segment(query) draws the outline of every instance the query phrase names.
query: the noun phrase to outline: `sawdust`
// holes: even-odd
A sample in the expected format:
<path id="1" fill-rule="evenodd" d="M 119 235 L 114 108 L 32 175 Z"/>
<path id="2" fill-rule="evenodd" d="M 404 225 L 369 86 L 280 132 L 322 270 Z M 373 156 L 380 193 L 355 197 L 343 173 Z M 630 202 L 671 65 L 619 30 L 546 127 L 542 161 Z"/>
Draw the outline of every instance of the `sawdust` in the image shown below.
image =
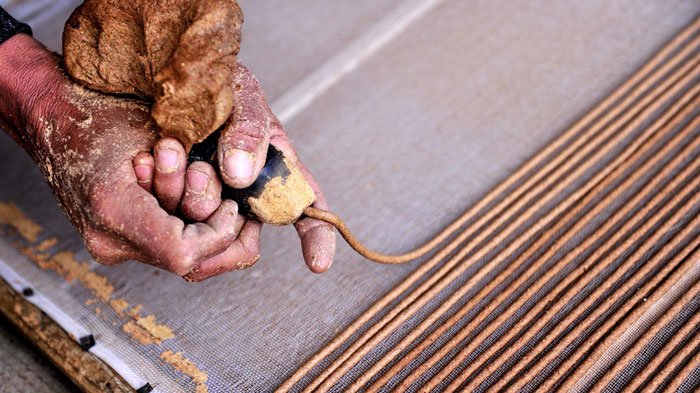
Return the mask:
<path id="1" fill-rule="evenodd" d="M 280 176 L 271 179 L 265 186 L 262 193 L 257 197 L 250 197 L 246 200 L 252 211 L 262 222 L 274 225 L 287 225 L 296 222 L 306 208 L 310 206 L 315 200 L 315 195 L 311 187 L 297 167 L 288 163 L 285 158 L 285 163 L 290 171 L 289 175 L 284 179 Z"/>
<path id="2" fill-rule="evenodd" d="M 134 320 L 128 322 L 122 327 L 124 331 L 128 333 L 135 339 L 145 345 L 150 344 L 159 344 L 166 340 L 176 337 L 171 329 L 165 325 L 157 323 L 155 315 L 141 316 L 143 305 L 137 305 L 127 311 L 127 315 Z M 120 300 L 113 301 L 112 307 L 122 316 L 125 310 L 129 305 L 126 301 Z"/>
<path id="3" fill-rule="evenodd" d="M 23 253 L 28 256 L 43 268 L 54 270 L 62 276 L 69 282 L 78 281 L 89 290 L 103 302 L 110 305 L 118 315 L 124 315 L 124 311 L 130 306 L 124 299 L 111 299 L 114 289 L 106 277 L 90 271 L 90 264 L 78 262 L 75 258 L 73 253 L 65 251 L 60 252 L 52 257 L 44 254 L 36 253 L 31 247 L 23 249 Z M 135 320 L 127 322 L 123 327 L 124 331 L 131 334 L 133 338 L 145 345 L 154 343 L 159 344 L 168 339 L 176 337 L 168 326 L 156 323 L 156 317 L 152 315 L 141 316 L 142 305 L 137 305 L 129 310 L 128 315 Z"/>
<path id="4" fill-rule="evenodd" d="M 26 240 L 30 242 L 35 242 L 42 231 L 42 227 L 31 220 L 13 203 L 0 203 L 0 224 L 4 224 L 12 227 Z"/>
<path id="5" fill-rule="evenodd" d="M 38 245 L 34 247 L 35 250 L 39 252 L 43 252 L 47 251 L 52 248 L 58 243 L 58 239 L 54 237 L 47 239 L 43 241 Z"/>
<path id="6" fill-rule="evenodd" d="M 69 97 L 73 106 L 80 109 L 81 113 L 85 116 L 83 120 L 74 119 L 73 123 L 82 128 L 82 126 L 91 126 L 93 122 L 92 108 L 96 107 L 100 109 L 113 108 L 117 108 L 131 110 L 148 111 L 148 106 L 141 101 L 134 99 L 130 99 L 126 97 L 118 97 L 102 94 L 88 89 L 78 84 L 71 84 L 66 88 L 70 89 Z"/>
<path id="7" fill-rule="evenodd" d="M 226 121 L 232 111 L 234 90 L 233 76 L 237 66 L 236 57 L 240 48 L 243 14 L 234 0 L 174 0 L 166 2 L 126 2 L 118 0 L 87 0 L 76 9 L 66 23 L 63 38 L 63 50 L 67 72 L 75 79 L 94 90 L 106 93 L 135 95 L 154 102 L 151 113 L 165 136 L 174 136 L 189 146 L 202 140 Z"/>
<path id="8" fill-rule="evenodd" d="M 139 342 L 144 345 L 148 345 L 157 343 L 154 337 L 142 328 L 137 325 L 134 321 L 130 321 L 122 326 L 122 330 L 127 333 L 135 340 Z"/>
<path id="9" fill-rule="evenodd" d="M 171 351 L 164 351 L 160 357 L 166 362 L 182 373 L 190 377 L 196 385 L 196 393 L 207 393 L 208 389 L 206 383 L 208 379 L 208 375 L 197 367 L 193 362 L 185 358 L 181 352 L 175 353 Z"/>
<path id="10" fill-rule="evenodd" d="M 46 270 L 47 269 L 53 270 L 54 266 L 50 261 L 51 256 L 48 254 L 36 252 L 34 248 L 30 247 L 25 247 L 19 249 L 21 253 L 27 257 L 41 268 Z"/>
<path id="11" fill-rule="evenodd" d="M 121 316 L 124 312 L 129 306 L 129 304 L 126 300 L 122 299 L 113 299 L 115 300 L 111 300 L 109 304 L 116 313 Z"/>
<path id="12" fill-rule="evenodd" d="M 175 336 L 171 329 L 167 326 L 156 323 L 156 319 L 154 315 L 150 315 L 145 317 L 141 317 L 136 320 L 136 323 L 153 337 L 157 343 L 159 343 L 165 340 L 174 338 Z"/>
<path id="13" fill-rule="evenodd" d="M 35 328 L 38 333 L 42 333 L 40 329 L 37 329 L 41 323 L 41 315 L 37 312 L 32 312 L 32 310 L 25 310 L 21 303 L 15 303 L 14 307 L 13 307 L 15 314 L 19 315 L 22 320 L 28 325 L 33 328 Z"/>
<path id="14" fill-rule="evenodd" d="M 128 311 L 129 316 L 130 316 L 135 319 L 139 318 L 140 316 L 141 311 L 143 307 L 141 304 L 137 305 Z"/>
<path id="15" fill-rule="evenodd" d="M 86 288 L 90 290 L 97 297 L 104 302 L 108 302 L 111 298 L 115 288 L 111 285 L 106 277 L 95 273 L 90 270 L 90 264 L 86 262 L 80 262 L 75 259 L 75 254 L 67 251 L 61 251 L 54 255 L 49 261 L 50 266 L 61 275 L 69 282 L 78 281 Z"/>

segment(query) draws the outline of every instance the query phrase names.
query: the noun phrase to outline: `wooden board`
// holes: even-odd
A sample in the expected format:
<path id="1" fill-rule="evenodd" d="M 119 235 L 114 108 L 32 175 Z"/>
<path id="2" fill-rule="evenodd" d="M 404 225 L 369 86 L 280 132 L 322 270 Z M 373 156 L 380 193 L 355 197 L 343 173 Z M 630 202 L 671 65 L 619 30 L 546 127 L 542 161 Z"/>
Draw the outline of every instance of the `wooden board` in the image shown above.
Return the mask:
<path id="1" fill-rule="evenodd" d="M 15 291 L 4 280 L 0 279 L 0 312 L 62 371 L 79 387 L 86 392 L 93 393 L 109 392 L 120 393 L 133 392 L 130 386 L 104 362 L 89 352 L 83 350 L 75 339 L 63 330 L 57 323 Z"/>

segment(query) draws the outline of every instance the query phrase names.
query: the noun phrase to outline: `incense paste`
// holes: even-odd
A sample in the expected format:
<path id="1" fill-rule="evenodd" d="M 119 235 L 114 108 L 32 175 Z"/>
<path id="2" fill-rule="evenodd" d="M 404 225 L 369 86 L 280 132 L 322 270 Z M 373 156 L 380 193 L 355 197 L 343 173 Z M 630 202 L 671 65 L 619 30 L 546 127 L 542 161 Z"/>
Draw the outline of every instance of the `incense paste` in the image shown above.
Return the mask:
<path id="1" fill-rule="evenodd" d="M 153 101 L 151 114 L 165 136 L 177 137 L 188 149 L 192 144 L 200 142 L 227 120 L 233 108 L 233 79 L 237 65 L 236 57 L 240 48 L 243 14 L 234 0 L 182 0 L 148 1 L 87 0 L 73 12 L 65 27 L 63 39 L 63 50 L 66 69 L 72 77 L 89 88 L 106 93 L 133 95 Z"/>

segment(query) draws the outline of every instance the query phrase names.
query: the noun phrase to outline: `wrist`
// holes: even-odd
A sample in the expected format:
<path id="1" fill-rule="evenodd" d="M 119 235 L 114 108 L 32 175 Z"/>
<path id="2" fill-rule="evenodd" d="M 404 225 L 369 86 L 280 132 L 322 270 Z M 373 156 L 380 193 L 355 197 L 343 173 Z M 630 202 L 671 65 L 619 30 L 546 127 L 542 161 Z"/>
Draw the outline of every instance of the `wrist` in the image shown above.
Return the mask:
<path id="1" fill-rule="evenodd" d="M 25 34 L 18 34 L 0 44 L 0 123 L 11 136 L 26 149 L 30 147 L 31 143 L 35 138 L 36 127 L 32 127 L 32 122 L 40 117 L 47 108 L 46 98 L 49 93 L 57 91 L 58 83 L 56 72 L 57 62 L 55 56 L 30 36 Z"/>

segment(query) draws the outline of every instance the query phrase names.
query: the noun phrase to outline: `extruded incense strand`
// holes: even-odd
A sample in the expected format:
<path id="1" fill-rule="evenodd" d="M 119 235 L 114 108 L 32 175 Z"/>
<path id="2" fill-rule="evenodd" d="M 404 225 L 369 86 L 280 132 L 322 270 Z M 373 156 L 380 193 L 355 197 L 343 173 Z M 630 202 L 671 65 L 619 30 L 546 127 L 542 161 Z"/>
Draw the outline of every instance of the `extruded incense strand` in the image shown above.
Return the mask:
<path id="1" fill-rule="evenodd" d="M 304 210 L 304 215 L 308 217 L 324 221 L 334 226 L 345 240 L 354 250 L 367 259 L 371 261 L 383 264 L 400 264 L 409 262 L 420 258 L 433 250 L 447 239 L 452 233 L 452 231 L 443 231 L 420 247 L 412 251 L 398 255 L 391 255 L 383 254 L 370 250 L 355 237 L 341 218 L 334 213 L 312 207 L 309 207 Z"/>

